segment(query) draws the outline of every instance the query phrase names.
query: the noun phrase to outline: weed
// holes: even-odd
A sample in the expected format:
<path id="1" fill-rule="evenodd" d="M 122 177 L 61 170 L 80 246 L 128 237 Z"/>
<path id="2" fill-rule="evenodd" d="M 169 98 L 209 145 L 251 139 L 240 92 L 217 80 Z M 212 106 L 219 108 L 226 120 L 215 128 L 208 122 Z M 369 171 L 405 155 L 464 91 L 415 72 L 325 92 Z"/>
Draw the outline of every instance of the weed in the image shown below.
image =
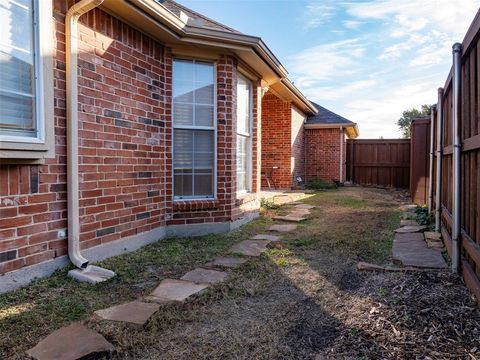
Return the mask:
<path id="1" fill-rule="evenodd" d="M 315 178 L 317 179 L 314 179 L 308 184 L 308 188 L 315 190 L 319 190 L 336 189 L 337 187 L 335 183 L 329 182 L 326 181 L 319 178 Z"/>
<path id="2" fill-rule="evenodd" d="M 280 208 L 280 205 L 275 203 L 273 199 L 261 198 L 261 202 L 260 203 L 261 207 L 265 209 L 272 210 Z"/>

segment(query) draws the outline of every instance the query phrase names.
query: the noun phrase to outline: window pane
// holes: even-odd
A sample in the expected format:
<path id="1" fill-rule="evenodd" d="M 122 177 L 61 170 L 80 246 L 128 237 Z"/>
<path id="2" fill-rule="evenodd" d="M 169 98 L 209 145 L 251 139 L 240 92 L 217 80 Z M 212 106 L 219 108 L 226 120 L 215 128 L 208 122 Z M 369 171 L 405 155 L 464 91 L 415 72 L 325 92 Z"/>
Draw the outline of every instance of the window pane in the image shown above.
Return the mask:
<path id="1" fill-rule="evenodd" d="M 195 64 L 196 64 L 195 71 L 195 79 L 197 82 L 212 83 L 213 83 L 214 72 L 214 68 L 212 63 L 206 62 L 196 61 Z"/>
<path id="2" fill-rule="evenodd" d="M 178 102 L 193 103 L 194 87 L 192 80 L 188 81 L 174 79 L 173 90 L 173 100 L 174 102 Z"/>
<path id="3" fill-rule="evenodd" d="M 198 126 L 206 126 L 213 127 L 214 123 L 214 107 L 211 105 L 196 105 L 195 108 L 195 125 Z"/>
<path id="4" fill-rule="evenodd" d="M 173 105 L 173 120 L 175 125 L 183 125 L 185 126 L 189 125 L 193 125 L 193 105 L 191 104 L 175 103 Z"/>
<path id="5" fill-rule="evenodd" d="M 239 75 L 237 83 L 237 133 L 250 133 L 250 87 L 250 83 L 243 77 Z"/>
<path id="6" fill-rule="evenodd" d="M 214 88 L 213 84 L 197 83 L 196 82 L 195 89 L 195 103 L 198 104 L 206 104 L 213 105 L 214 97 Z"/>
<path id="7" fill-rule="evenodd" d="M 175 191 L 175 196 L 180 197 L 188 196 L 193 197 L 197 196 L 202 197 L 209 196 L 213 196 L 214 160 L 214 131 L 210 130 L 205 131 L 199 130 L 192 130 L 174 129 L 174 165 L 175 183 L 174 187 Z M 187 195 L 187 186 L 194 186 Z M 191 180 L 191 175 L 193 175 L 193 180 Z"/>
<path id="8" fill-rule="evenodd" d="M 35 114 L 34 67 L 33 20 L 32 1 L 25 0 L 21 1 L 13 1 L 1 0 L 0 5 L 0 57 L 0 135 L 7 135 L 36 137 Z"/>
<path id="9" fill-rule="evenodd" d="M 178 80 L 193 81 L 194 77 L 194 72 L 193 61 L 191 60 L 185 60 L 175 59 L 173 63 L 173 67 L 174 81 Z"/>
<path id="10" fill-rule="evenodd" d="M 192 187 L 193 181 L 193 175 L 189 174 L 182 174 L 180 175 L 175 175 L 174 178 L 174 184 L 175 196 L 182 197 L 189 197 L 193 195 L 193 191 Z"/>
<path id="11" fill-rule="evenodd" d="M 213 176 L 211 175 L 195 175 L 194 184 L 194 192 L 196 196 L 209 196 L 213 194 Z"/>
<path id="12" fill-rule="evenodd" d="M 248 173 L 249 169 L 248 168 L 248 152 L 249 138 L 245 137 L 246 136 L 237 135 L 237 191 L 246 191 L 250 190 L 249 188 Z"/>

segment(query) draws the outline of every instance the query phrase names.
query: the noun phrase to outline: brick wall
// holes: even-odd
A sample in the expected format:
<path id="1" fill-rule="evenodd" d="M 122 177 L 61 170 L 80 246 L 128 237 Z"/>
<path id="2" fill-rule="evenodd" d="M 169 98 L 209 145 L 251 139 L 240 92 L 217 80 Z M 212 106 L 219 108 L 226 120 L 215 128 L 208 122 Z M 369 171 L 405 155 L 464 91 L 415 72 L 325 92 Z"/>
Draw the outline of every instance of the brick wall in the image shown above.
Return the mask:
<path id="1" fill-rule="evenodd" d="M 263 96 L 262 101 L 262 174 L 270 174 L 275 183 L 277 189 L 290 189 L 292 185 L 291 164 L 292 149 L 291 144 L 291 138 L 292 127 L 291 123 L 292 111 L 292 107 L 290 102 L 282 100 L 273 94 L 269 92 Z M 262 176 L 262 188 L 269 189 L 264 176 Z M 272 171 L 272 166 L 276 166 L 279 168 Z"/>
<path id="2" fill-rule="evenodd" d="M 79 49 L 79 121 L 80 239 L 82 248 L 87 248 L 151 230 L 163 225 L 227 221 L 240 216 L 235 194 L 235 104 L 236 60 L 229 56 L 222 56 L 218 62 L 218 177 L 218 200 L 172 203 L 171 89 L 172 59 L 171 51 L 150 38 L 100 10 L 96 9 L 81 17 Z M 64 16 L 67 10 L 67 1 L 55 0 L 54 7 L 56 52 L 54 57 L 55 129 L 56 157 L 40 165 L 0 165 L 0 274 L 67 254 L 66 154 L 65 113 L 65 55 Z M 254 132 L 254 156 L 258 152 Z M 258 170 L 254 165 L 254 180 Z"/>
<path id="3" fill-rule="evenodd" d="M 305 129 L 306 165 L 306 181 L 307 183 L 317 178 L 328 181 L 340 181 L 340 131 L 345 132 L 338 128 L 326 129 Z M 343 173 L 341 181 L 345 179 L 346 144 L 343 140 Z"/>
<path id="4" fill-rule="evenodd" d="M 300 111 L 294 107 L 292 107 L 291 141 L 292 152 L 291 153 L 291 165 L 292 187 L 296 187 L 303 184 L 297 181 L 297 177 L 302 178 L 302 182 L 306 181 L 305 180 L 305 131 L 304 127 L 305 115 Z"/>

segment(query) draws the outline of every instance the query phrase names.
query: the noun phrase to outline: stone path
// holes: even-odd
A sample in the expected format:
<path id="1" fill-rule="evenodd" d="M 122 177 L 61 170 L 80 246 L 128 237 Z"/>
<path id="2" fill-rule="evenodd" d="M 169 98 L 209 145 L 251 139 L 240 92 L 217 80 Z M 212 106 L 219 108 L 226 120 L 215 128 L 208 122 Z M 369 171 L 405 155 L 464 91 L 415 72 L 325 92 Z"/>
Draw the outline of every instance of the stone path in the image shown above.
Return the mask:
<path id="1" fill-rule="evenodd" d="M 309 209 L 313 207 L 305 204 L 298 204 L 294 206 L 294 210 L 290 211 L 287 215 L 281 216 L 274 216 L 273 219 L 278 220 L 290 222 L 301 222 L 307 220 L 307 219 L 310 214 L 310 210 Z"/>
<path id="2" fill-rule="evenodd" d="M 155 303 L 147 303 L 139 301 L 134 301 L 118 305 L 105 309 L 96 311 L 94 314 L 101 319 L 106 320 L 117 321 L 131 323 L 141 325 L 145 324 L 152 315 L 159 309 L 160 305 Z"/>
<path id="3" fill-rule="evenodd" d="M 213 261 L 206 264 L 207 267 L 215 267 L 215 266 L 231 268 L 236 268 L 248 261 L 248 259 L 239 257 L 221 257 L 217 258 Z"/>
<path id="4" fill-rule="evenodd" d="M 27 351 L 28 355 L 38 360 L 51 360 L 55 359 L 70 360 L 74 360 L 89 356 L 114 352 L 114 347 L 102 335 L 78 323 L 75 323 L 55 331 L 41 341 L 33 348 Z"/>
<path id="5" fill-rule="evenodd" d="M 295 230 L 297 227 L 297 225 L 291 224 L 287 224 L 283 225 L 273 225 L 269 227 L 269 231 L 283 232 L 287 232 Z"/>
<path id="6" fill-rule="evenodd" d="M 148 298 L 146 298 L 147 300 L 159 303 L 163 303 L 171 301 L 176 301 L 183 302 L 189 297 L 200 292 L 209 286 L 206 284 L 197 284 L 191 281 L 184 280 L 170 279 L 166 279 L 162 281 Z"/>
<path id="7" fill-rule="evenodd" d="M 253 235 L 252 240 L 265 240 L 274 241 L 278 241 L 281 239 L 280 237 L 276 235 L 264 234 L 258 234 L 254 236 Z"/>
<path id="8" fill-rule="evenodd" d="M 234 245 L 230 248 L 230 253 L 238 254 L 246 256 L 250 256 L 257 257 L 261 255 L 261 253 L 265 251 L 270 241 L 268 240 L 245 240 L 241 242 Z"/>
<path id="9" fill-rule="evenodd" d="M 197 268 L 187 273 L 181 277 L 181 280 L 185 280 L 193 282 L 199 284 L 214 284 L 219 283 L 225 280 L 229 276 L 226 272 L 215 270 L 201 268 Z"/>
<path id="10" fill-rule="evenodd" d="M 248 257 L 258 257 L 267 249 L 270 243 L 274 247 L 283 245 L 280 236 L 268 234 L 256 234 L 251 239 L 242 241 L 232 246 L 228 251 L 245 257 L 219 257 L 206 264 L 204 268 L 197 268 L 188 272 L 179 279 L 163 279 L 153 292 L 142 300 L 137 300 L 95 311 L 94 317 L 101 320 L 115 321 L 138 325 L 144 325 L 163 304 L 173 302 L 183 302 L 193 295 L 198 294 L 210 286 L 226 280 L 228 276 L 227 272 L 219 270 L 215 267 L 236 268 L 248 261 Z M 102 335 L 78 323 L 73 323 L 54 332 L 41 341 L 33 348 L 27 351 L 28 355 L 38 360 L 62 359 L 73 360 L 114 351 L 114 346 L 107 341 Z M 293 211 L 282 220 L 298 219 L 302 221 L 310 214 L 309 210 L 315 206 L 298 203 Z M 292 224 L 272 225 L 269 231 L 286 232 L 295 230 L 297 226 Z"/>
<path id="11" fill-rule="evenodd" d="M 424 235 L 421 233 L 397 233 L 394 239 L 392 253 L 393 251 L 393 261 L 402 265 L 407 266 L 423 268 L 431 268 L 442 269 L 448 267 L 440 251 L 432 249 L 430 249 L 424 239 Z"/>
<path id="12" fill-rule="evenodd" d="M 427 227 L 422 225 L 417 225 L 413 226 L 404 226 L 395 230 L 396 233 L 416 233 L 427 229 Z"/>

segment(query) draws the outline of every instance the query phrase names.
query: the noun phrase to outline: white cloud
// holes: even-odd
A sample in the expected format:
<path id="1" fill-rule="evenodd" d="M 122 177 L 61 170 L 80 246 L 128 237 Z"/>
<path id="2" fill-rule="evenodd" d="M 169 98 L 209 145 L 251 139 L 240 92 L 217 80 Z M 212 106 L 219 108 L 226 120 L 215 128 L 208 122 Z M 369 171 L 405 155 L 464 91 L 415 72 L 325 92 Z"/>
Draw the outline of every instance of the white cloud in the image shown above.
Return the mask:
<path id="1" fill-rule="evenodd" d="M 315 46 L 304 50 L 299 53 L 288 58 L 290 71 L 294 76 L 295 82 L 301 87 L 310 87 L 314 83 L 324 80 L 328 80 L 340 76 L 350 76 L 358 72 L 357 62 L 365 53 L 365 48 L 358 38 Z"/>
<path id="2" fill-rule="evenodd" d="M 315 2 L 312 2 L 306 5 L 302 18 L 304 28 L 309 29 L 315 28 L 328 21 L 334 17 L 335 13 L 335 7 L 327 4 Z"/>
<path id="3" fill-rule="evenodd" d="M 308 88 L 304 91 L 306 95 L 310 98 L 314 98 L 321 103 L 326 100 L 337 100 L 351 97 L 354 94 L 361 90 L 371 88 L 377 84 L 377 81 L 372 79 L 363 80 L 355 81 L 343 85 L 333 86 L 313 86 Z"/>

